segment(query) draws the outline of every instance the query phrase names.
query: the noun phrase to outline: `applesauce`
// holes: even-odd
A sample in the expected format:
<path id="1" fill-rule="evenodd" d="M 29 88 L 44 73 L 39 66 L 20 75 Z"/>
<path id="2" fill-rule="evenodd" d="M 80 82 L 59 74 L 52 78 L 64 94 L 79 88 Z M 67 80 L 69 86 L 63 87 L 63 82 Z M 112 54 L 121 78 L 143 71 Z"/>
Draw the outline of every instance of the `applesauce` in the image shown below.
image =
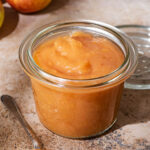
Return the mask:
<path id="1" fill-rule="evenodd" d="M 115 123 L 123 88 L 123 84 L 133 71 L 136 65 L 137 57 L 137 53 L 133 44 L 122 32 L 115 28 L 106 24 L 92 21 L 82 21 L 80 22 L 68 22 L 44 26 L 30 34 L 21 46 L 19 54 L 21 63 L 25 71 L 30 77 L 35 100 L 36 108 L 39 118 L 45 127 L 55 133 L 66 137 L 75 138 L 84 138 L 99 135 L 106 131 Z"/>
<path id="2" fill-rule="evenodd" d="M 37 65 L 45 71 L 49 73 L 63 78 L 74 79 L 87 79 L 99 77 L 109 74 L 121 66 L 124 61 L 124 55 L 120 48 L 114 43 L 108 39 L 106 38 L 97 36 L 97 37 L 87 33 L 80 31 L 76 31 L 70 35 L 60 36 L 56 38 L 46 41 L 37 47 L 34 52 L 33 57 L 34 60 Z"/>

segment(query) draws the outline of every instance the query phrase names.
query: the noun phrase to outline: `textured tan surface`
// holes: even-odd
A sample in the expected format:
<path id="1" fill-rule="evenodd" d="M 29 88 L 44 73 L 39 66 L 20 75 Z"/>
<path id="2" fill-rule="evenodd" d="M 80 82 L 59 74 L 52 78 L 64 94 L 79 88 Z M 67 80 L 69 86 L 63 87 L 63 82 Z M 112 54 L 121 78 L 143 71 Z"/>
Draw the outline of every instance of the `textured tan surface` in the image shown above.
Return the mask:
<path id="1" fill-rule="evenodd" d="M 143 91 L 125 90 L 121 103 L 120 110 L 118 116 L 118 121 L 111 131 L 104 135 L 95 139 L 89 140 L 71 140 L 57 136 L 50 132 L 41 125 L 35 112 L 35 108 L 30 83 L 28 78 L 21 69 L 18 59 L 18 49 L 21 42 L 28 33 L 39 26 L 56 20 L 73 19 L 92 19 L 105 22 L 113 25 L 126 24 L 130 23 L 135 24 L 150 25 L 150 1 L 148 0 L 109 0 L 53 0 L 52 4 L 45 10 L 36 14 L 27 15 L 19 14 L 14 11 L 6 4 L 5 5 L 6 17 L 4 25 L 0 30 L 0 94 L 9 94 L 16 98 L 16 100 L 20 107 L 22 112 L 26 119 L 42 140 L 45 146 L 49 150 L 111 150 L 109 149 L 118 150 L 150 150 L 150 91 L 148 90 Z M 21 126 L 15 119 L 4 107 L 0 102 L 0 150 L 31 150 L 31 144 Z"/>

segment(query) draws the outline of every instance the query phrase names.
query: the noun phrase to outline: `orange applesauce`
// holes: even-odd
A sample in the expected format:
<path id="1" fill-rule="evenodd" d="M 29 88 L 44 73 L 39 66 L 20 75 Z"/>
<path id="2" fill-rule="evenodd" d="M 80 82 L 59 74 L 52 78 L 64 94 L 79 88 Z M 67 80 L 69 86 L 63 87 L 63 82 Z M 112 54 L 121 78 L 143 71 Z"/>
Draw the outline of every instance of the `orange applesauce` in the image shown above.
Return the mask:
<path id="1" fill-rule="evenodd" d="M 69 90 L 63 90 L 57 87 L 50 86 L 46 86 L 34 79 L 31 79 L 36 104 L 36 108 L 40 119 L 43 124 L 50 130 L 60 135 L 68 137 L 76 138 L 93 136 L 106 130 L 112 125 L 116 118 L 123 87 L 123 82 L 118 83 L 107 89 L 102 89 L 90 92 L 86 91 L 82 92 L 76 92 Z M 109 74 L 117 69 L 121 66 L 124 61 L 124 55 L 119 46 L 110 40 L 104 37 L 100 36 L 94 36 L 91 34 L 81 31 L 76 31 L 69 35 L 63 35 L 49 39 L 36 47 L 33 54 L 33 58 L 37 65 L 43 70 L 48 73 L 62 78 L 71 79 L 88 79 L 100 77 Z"/>
<path id="2" fill-rule="evenodd" d="M 90 34 L 83 32 L 74 32 L 72 35 L 60 36 L 51 40 L 49 40 L 38 46 L 34 53 L 33 57 L 37 65 L 45 71 L 51 74 L 61 77 L 65 78 L 78 79 L 82 79 L 93 78 L 103 76 L 108 74 L 112 72 L 118 68 L 123 63 L 124 59 L 124 55 L 118 46 L 114 43 L 108 39 L 103 37 L 95 37 Z"/>

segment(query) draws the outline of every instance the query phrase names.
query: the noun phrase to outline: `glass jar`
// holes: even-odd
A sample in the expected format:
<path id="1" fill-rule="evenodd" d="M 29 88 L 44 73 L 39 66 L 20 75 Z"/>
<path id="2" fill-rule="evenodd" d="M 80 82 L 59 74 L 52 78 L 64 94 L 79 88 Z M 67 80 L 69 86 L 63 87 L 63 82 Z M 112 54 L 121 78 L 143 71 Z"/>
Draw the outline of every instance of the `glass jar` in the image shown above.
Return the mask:
<path id="1" fill-rule="evenodd" d="M 120 101 L 122 94 L 124 81 L 132 74 L 136 66 L 137 62 L 137 52 L 135 47 L 131 40 L 122 32 L 116 28 L 107 24 L 101 22 L 86 20 L 80 20 L 82 21 L 58 22 L 60 23 L 49 24 L 39 28 L 32 32 L 23 42 L 20 47 L 19 54 L 20 61 L 23 68 L 27 75 L 30 77 L 37 111 L 39 118 L 43 125 L 51 131 L 59 135 L 71 138 L 84 138 L 96 136 L 101 134 L 108 130 L 115 123 L 119 106 Z M 78 30 L 88 32 L 95 35 L 103 36 L 111 40 L 117 44 L 121 49 L 124 54 L 125 58 L 123 64 L 113 72 L 104 76 L 90 79 L 69 79 L 63 78 L 47 73 L 37 66 L 33 59 L 32 55 L 36 47 L 41 43 L 47 39 L 66 34 Z"/>

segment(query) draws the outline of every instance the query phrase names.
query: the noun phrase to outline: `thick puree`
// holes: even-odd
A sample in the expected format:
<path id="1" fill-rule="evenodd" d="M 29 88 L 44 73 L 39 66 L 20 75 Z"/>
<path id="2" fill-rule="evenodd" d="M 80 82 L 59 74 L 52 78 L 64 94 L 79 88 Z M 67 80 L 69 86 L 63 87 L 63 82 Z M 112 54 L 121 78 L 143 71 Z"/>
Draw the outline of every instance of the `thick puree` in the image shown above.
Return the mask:
<path id="1" fill-rule="evenodd" d="M 123 85 L 123 81 L 105 89 L 101 88 L 92 89 L 85 89 L 79 90 L 60 87 L 55 87 L 51 85 L 46 84 L 33 78 L 31 78 L 34 95 L 36 104 L 36 108 L 40 119 L 43 124 L 50 130 L 60 135 L 75 138 L 87 137 L 99 134 L 110 127 L 114 121 L 115 121 L 122 93 Z M 103 37 L 97 37 L 87 33 L 81 32 L 75 32 L 70 35 L 65 35 L 53 38 L 46 41 L 39 45 L 35 50 L 33 57 L 38 66 L 48 73 L 61 77 L 65 78 L 74 79 L 82 79 L 93 78 L 106 75 L 117 69 L 124 61 L 124 56 L 119 47 L 114 43 L 108 39 Z"/>
<path id="2" fill-rule="evenodd" d="M 118 46 L 114 43 L 108 39 L 103 37 L 95 37 L 90 34 L 82 32 L 75 32 L 71 35 L 61 36 L 47 41 L 42 44 L 38 46 L 34 53 L 33 57 L 37 65 L 45 71 L 51 74 L 61 77 L 65 78 L 78 79 L 93 78 L 103 76 L 112 72 L 118 68 L 123 62 L 124 58 L 124 55 Z"/>

